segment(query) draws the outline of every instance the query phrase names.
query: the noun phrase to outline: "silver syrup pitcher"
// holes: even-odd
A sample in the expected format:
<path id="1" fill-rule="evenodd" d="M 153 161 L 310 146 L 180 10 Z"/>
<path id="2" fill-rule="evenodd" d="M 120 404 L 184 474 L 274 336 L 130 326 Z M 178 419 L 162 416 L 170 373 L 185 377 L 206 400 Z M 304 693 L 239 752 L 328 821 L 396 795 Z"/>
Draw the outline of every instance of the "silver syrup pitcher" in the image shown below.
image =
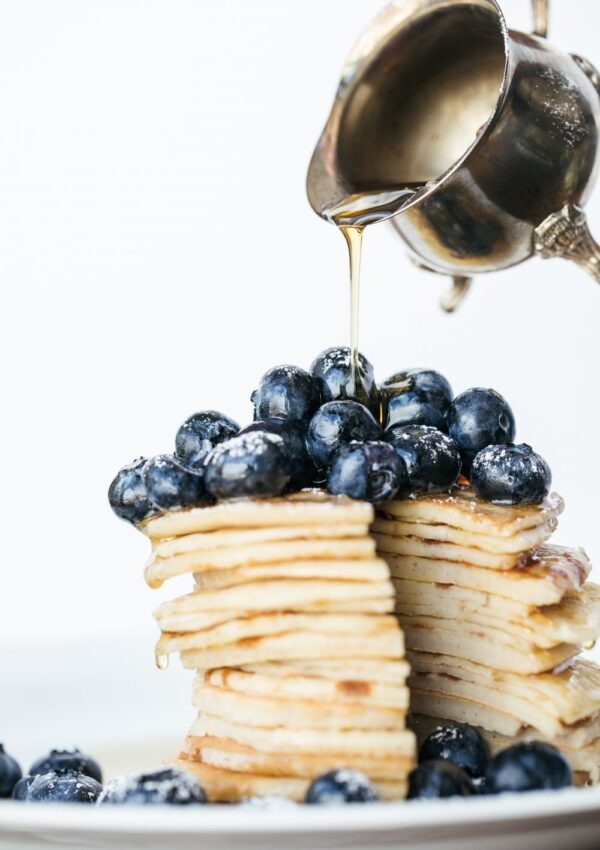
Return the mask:
<path id="1" fill-rule="evenodd" d="M 370 206 L 381 206 L 362 223 L 390 217 L 417 266 L 453 277 L 454 286 L 442 303 L 446 310 L 454 309 L 469 287 L 472 275 L 505 269 L 534 256 L 572 259 L 600 282 L 600 248 L 589 234 L 583 209 L 597 176 L 600 121 L 600 75 L 586 59 L 559 51 L 546 41 L 548 0 L 533 0 L 534 36 L 508 29 L 497 0 L 398 0 L 389 4 L 365 31 L 347 59 L 331 112 L 313 155 L 307 177 L 307 196 L 316 213 L 328 219 L 351 198 L 368 198 Z"/>

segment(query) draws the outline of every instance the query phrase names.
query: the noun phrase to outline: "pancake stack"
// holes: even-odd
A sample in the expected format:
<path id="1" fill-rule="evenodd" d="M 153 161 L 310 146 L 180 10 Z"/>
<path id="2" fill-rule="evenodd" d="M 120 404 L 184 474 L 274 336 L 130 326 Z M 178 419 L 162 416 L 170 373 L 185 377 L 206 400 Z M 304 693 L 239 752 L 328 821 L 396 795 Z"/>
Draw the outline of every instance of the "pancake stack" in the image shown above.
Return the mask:
<path id="1" fill-rule="evenodd" d="M 540 505 L 497 506 L 478 500 L 470 490 L 456 490 L 450 495 L 426 496 L 385 504 L 372 526 L 378 553 L 388 562 L 396 592 L 396 612 L 403 628 L 412 671 L 409 681 L 412 711 L 420 738 L 442 721 L 462 722 L 480 728 L 494 751 L 521 740 L 545 740 L 561 749 L 570 761 L 579 783 L 598 782 L 600 759 L 600 667 L 577 657 L 583 647 L 590 647 L 600 633 L 600 587 L 586 581 L 591 566 L 584 552 L 545 543 L 555 528 L 564 503 L 552 494 Z"/>
<path id="2" fill-rule="evenodd" d="M 145 569 L 146 582 L 157 588 L 167 579 L 186 573 L 194 574 L 194 592 L 161 605 L 155 615 L 162 633 L 156 649 L 160 667 L 171 652 L 179 652 L 184 666 L 196 671 L 192 702 L 199 712 L 175 764 L 195 773 L 212 801 L 232 802 L 254 795 L 281 795 L 301 801 L 312 779 L 333 768 L 359 769 L 369 777 L 382 799 L 403 799 L 414 755 L 414 734 L 405 728 L 409 698 L 403 636 L 394 614 L 394 590 L 385 561 L 375 556 L 375 544 L 368 531 L 374 514 L 370 505 L 340 497 L 307 493 L 265 501 L 238 501 L 170 513 L 148 520 L 142 528 L 152 541 L 152 555 Z"/>

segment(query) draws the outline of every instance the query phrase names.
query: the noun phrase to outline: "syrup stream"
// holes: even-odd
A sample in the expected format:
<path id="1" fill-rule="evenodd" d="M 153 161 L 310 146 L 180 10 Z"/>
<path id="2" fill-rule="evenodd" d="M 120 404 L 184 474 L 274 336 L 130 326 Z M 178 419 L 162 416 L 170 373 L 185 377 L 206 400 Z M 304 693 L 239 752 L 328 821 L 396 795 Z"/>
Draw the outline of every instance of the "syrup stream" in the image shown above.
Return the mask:
<path id="1" fill-rule="evenodd" d="M 387 218 L 401 209 L 404 205 L 424 184 L 410 184 L 412 185 L 383 189 L 378 188 L 351 194 L 325 212 L 324 216 L 339 228 L 348 246 L 350 270 L 351 346 L 351 395 L 368 404 L 368 396 L 360 375 L 358 356 L 359 350 L 359 300 L 363 229 L 369 225 Z"/>
<path id="2" fill-rule="evenodd" d="M 349 253 L 350 273 L 351 336 L 351 363 L 353 396 L 355 395 L 360 378 L 358 364 L 359 312 L 360 273 L 362 249 L 363 227 L 359 226 L 339 225 L 340 230 L 346 241 Z"/>

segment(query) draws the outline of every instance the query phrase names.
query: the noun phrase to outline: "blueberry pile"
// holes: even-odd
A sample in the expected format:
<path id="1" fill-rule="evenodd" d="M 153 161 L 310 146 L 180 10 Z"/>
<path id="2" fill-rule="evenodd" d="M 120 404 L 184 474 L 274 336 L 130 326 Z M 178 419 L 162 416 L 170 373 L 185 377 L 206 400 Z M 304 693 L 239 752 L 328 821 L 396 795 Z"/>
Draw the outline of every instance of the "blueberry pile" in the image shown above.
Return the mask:
<path id="1" fill-rule="evenodd" d="M 572 774 L 570 766 L 562 754 L 553 746 L 540 742 L 520 743 L 509 747 L 491 757 L 486 743 L 479 733 L 471 727 L 459 724 L 450 724 L 439 727 L 424 740 L 419 753 L 419 764 L 409 777 L 408 799 L 433 799 L 457 796 L 467 797 L 476 794 L 493 794 L 565 788 L 572 784 Z"/>
<path id="2" fill-rule="evenodd" d="M 552 476 L 547 463 L 526 444 L 515 445 L 515 418 L 507 401 L 493 389 L 472 388 L 455 397 L 448 381 L 437 371 L 415 368 L 396 373 L 378 387 L 371 364 L 361 353 L 355 375 L 348 347 L 334 347 L 321 352 L 308 371 L 296 366 L 276 366 L 265 373 L 251 397 L 255 421 L 242 429 L 232 418 L 211 409 L 190 415 L 176 433 L 174 453 L 138 459 L 118 472 L 109 489 L 109 502 L 117 515 L 135 525 L 153 514 L 172 509 L 208 505 L 223 499 L 274 497 L 312 486 L 378 504 L 392 499 L 450 490 L 470 483 L 479 497 L 495 504 L 539 503 L 549 491 Z"/>

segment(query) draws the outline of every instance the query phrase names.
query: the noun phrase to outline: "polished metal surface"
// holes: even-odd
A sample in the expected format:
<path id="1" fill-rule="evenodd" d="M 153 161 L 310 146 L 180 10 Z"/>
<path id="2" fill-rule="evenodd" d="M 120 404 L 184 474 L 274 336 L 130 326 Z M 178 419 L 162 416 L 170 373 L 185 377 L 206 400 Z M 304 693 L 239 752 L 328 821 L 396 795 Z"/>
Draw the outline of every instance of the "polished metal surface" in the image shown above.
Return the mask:
<path id="1" fill-rule="evenodd" d="M 566 207 L 578 210 L 577 222 L 597 176 L 600 121 L 599 75 L 589 61 L 556 50 L 543 38 L 507 29 L 496 0 L 399 0 L 389 5 L 363 35 L 347 60 L 329 119 L 313 155 L 307 179 L 307 194 L 314 209 L 325 218 L 333 207 L 340 208 L 348 197 L 362 194 L 376 200 L 378 190 L 388 202 L 380 218 L 390 217 L 414 259 L 430 270 L 461 278 L 510 267 L 541 251 L 540 227 Z M 542 32 L 547 28 L 547 2 L 534 2 L 535 28 Z M 576 259 L 561 239 L 553 245 L 553 255 Z M 398 203 L 389 205 L 390 189 L 413 188 L 413 195 L 397 191 Z M 597 250 L 591 239 L 579 241 L 578 252 Z M 468 287 L 462 283 L 449 303 L 451 307 Z M 592 272 L 598 261 L 582 262 L 578 253 L 580 265 Z"/>

